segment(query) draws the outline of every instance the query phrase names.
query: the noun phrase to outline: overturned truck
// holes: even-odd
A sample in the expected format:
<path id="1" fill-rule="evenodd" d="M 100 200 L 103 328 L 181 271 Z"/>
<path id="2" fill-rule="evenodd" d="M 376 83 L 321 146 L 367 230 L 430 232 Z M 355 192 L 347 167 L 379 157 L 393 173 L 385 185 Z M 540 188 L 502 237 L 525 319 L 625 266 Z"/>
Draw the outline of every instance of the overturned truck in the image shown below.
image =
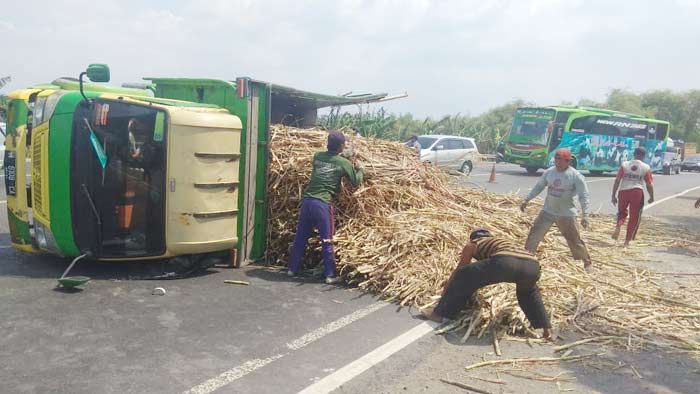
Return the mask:
<path id="1" fill-rule="evenodd" d="M 239 78 L 234 81 L 205 79 L 145 78 L 149 83 L 137 88 L 112 87 L 96 83 L 109 81 L 109 69 L 104 65 L 92 65 L 78 79 L 62 78 L 50 83 L 12 92 L 9 97 L 5 163 L 5 186 L 12 245 L 23 252 L 44 252 L 70 257 L 84 255 L 93 260 L 120 261 L 168 258 L 178 256 L 230 256 L 234 264 L 239 265 L 262 258 L 265 250 L 266 212 L 266 187 L 269 129 L 271 123 L 314 126 L 319 108 L 383 101 L 388 95 L 334 96 L 311 93 L 248 78 Z M 94 83 L 82 83 L 84 74 Z"/>

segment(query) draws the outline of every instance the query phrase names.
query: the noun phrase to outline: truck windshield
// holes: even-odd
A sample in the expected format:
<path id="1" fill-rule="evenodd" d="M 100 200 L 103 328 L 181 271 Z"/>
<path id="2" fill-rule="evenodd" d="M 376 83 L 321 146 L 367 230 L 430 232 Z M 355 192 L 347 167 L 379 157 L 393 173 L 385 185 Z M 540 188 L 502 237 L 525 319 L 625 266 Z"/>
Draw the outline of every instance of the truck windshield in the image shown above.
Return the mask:
<path id="1" fill-rule="evenodd" d="M 165 247 L 164 231 L 165 137 L 165 113 L 152 108 L 120 102 L 98 100 L 89 105 L 82 106 L 76 111 L 71 147 L 71 167 L 72 213 L 76 243 L 81 250 L 90 250 L 98 257 L 135 257 L 163 254 Z M 90 204 L 83 189 L 88 190 L 94 201 L 100 220 L 96 220 L 88 211 Z"/>

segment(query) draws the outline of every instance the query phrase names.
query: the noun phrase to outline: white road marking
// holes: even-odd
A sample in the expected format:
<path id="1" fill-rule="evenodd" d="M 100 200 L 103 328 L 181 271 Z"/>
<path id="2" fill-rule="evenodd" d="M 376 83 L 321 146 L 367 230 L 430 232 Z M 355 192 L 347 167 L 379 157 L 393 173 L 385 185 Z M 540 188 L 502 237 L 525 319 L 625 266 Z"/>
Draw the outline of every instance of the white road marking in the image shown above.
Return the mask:
<path id="1" fill-rule="evenodd" d="M 424 322 L 392 340 L 379 347 L 322 379 L 299 392 L 298 394 L 328 394 L 342 385 L 396 353 L 434 329 L 431 324 Z"/>
<path id="2" fill-rule="evenodd" d="M 602 179 L 597 179 L 586 181 L 586 183 L 590 183 L 604 181 L 614 180 L 616 178 L 606 178 Z"/>
<path id="3" fill-rule="evenodd" d="M 231 369 L 223 373 L 218 376 L 192 388 L 184 393 L 187 394 L 208 394 L 266 365 L 280 358 L 284 357 L 284 354 L 280 354 L 264 359 L 256 359 L 248 361 L 241 365 Z"/>
<path id="4" fill-rule="evenodd" d="M 353 322 L 362 318 L 379 309 L 380 309 L 386 305 L 385 303 L 376 303 L 370 305 L 342 318 L 330 323 L 299 338 L 292 342 L 287 344 L 287 347 L 291 350 L 298 350 L 315 341 Z"/>
<path id="5" fill-rule="evenodd" d="M 700 185 L 686 190 L 680 193 L 667 197 L 664 198 L 660 200 L 655 201 L 652 203 L 645 206 L 644 205 L 644 210 L 647 210 L 652 207 L 665 201 L 681 196 L 697 189 L 700 189 Z"/>
<path id="6" fill-rule="evenodd" d="M 2 200 L 4 201 L 0 201 L 0 204 L 2 204 L 6 203 L 6 200 Z"/>
<path id="7" fill-rule="evenodd" d="M 291 354 L 291 352 L 277 354 L 264 359 L 253 359 L 226 371 L 214 378 L 208 380 L 184 392 L 184 394 L 208 394 L 241 378 L 252 372 L 281 358 Z M 333 332 L 354 322 L 380 309 L 388 304 L 384 302 L 377 302 L 367 306 L 302 336 L 291 342 L 286 344 L 287 348 L 293 351 L 298 350 Z"/>
<path id="8" fill-rule="evenodd" d="M 11 245 L 0 245 L 0 249 L 5 249 L 10 248 L 13 246 Z"/>

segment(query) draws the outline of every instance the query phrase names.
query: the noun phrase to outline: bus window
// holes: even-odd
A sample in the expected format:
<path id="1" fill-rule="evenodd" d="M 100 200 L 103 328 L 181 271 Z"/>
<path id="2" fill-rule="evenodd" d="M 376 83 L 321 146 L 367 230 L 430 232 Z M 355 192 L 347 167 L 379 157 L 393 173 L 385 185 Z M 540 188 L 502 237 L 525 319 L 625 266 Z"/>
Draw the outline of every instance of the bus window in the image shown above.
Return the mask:
<path id="1" fill-rule="evenodd" d="M 627 137 L 639 139 L 645 139 L 647 134 L 647 129 L 648 125 L 644 122 L 632 119 L 607 117 L 591 115 L 576 119 L 572 122 L 571 131 L 574 132 L 612 136 Z"/>
<path id="2" fill-rule="evenodd" d="M 555 119 L 555 124 L 565 125 L 571 115 L 571 112 L 565 112 L 559 111 L 561 112 L 557 112 Z"/>
<path id="3" fill-rule="evenodd" d="M 664 124 L 657 124 L 655 125 L 651 125 L 649 129 L 649 138 L 652 139 L 665 140 L 668 136 L 668 125 Z M 654 130 L 654 132 L 651 131 Z"/>

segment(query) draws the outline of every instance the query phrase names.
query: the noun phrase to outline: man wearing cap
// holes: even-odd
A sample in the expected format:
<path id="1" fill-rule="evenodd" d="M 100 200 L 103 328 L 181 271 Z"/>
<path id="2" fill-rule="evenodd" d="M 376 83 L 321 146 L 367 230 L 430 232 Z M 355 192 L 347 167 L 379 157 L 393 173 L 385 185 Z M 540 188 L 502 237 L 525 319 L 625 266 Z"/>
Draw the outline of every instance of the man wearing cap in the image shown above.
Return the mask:
<path id="1" fill-rule="evenodd" d="M 450 319 L 455 319 L 476 291 L 483 287 L 498 283 L 515 283 L 517 300 L 520 307 L 534 328 L 543 328 L 543 338 L 551 339 L 551 325 L 543 303 L 537 283 L 540 277 L 540 266 L 535 256 L 506 238 L 494 237 L 487 229 L 476 229 L 470 233 L 470 242 L 463 248 L 459 263 L 446 283 L 438 305 L 434 308 L 430 307 L 422 309 L 421 313 L 429 319 L 440 322 L 445 318 Z M 472 264 L 472 259 L 478 260 Z"/>
<path id="2" fill-rule="evenodd" d="M 644 202 L 644 194 L 643 189 L 645 184 L 649 195 L 649 203 L 654 202 L 654 192 L 651 167 L 643 161 L 646 156 L 646 150 L 642 147 L 637 147 L 634 152 L 634 160 L 623 162 L 619 168 L 612 192 L 612 204 L 618 206 L 618 211 L 616 227 L 612 235 L 613 239 L 617 240 L 619 236 L 621 228 L 627 218 L 629 208 L 629 219 L 626 232 L 624 245 L 628 246 L 630 241 L 634 240 L 640 223 Z"/>
<path id="3" fill-rule="evenodd" d="M 338 283 L 341 279 L 336 276 L 336 267 L 332 239 L 334 228 L 333 208 L 330 201 L 339 191 L 342 178 L 346 176 L 355 187 L 362 183 L 363 173 L 361 165 L 354 167 L 349 160 L 338 155 L 344 150 L 345 138 L 343 134 L 337 131 L 332 131 L 328 133 L 327 151 L 316 153 L 313 158 L 313 167 L 310 181 L 305 191 L 300 210 L 299 220 L 289 262 L 288 271 L 289 276 L 296 276 L 302 270 L 302 259 L 307 245 L 307 241 L 314 228 L 318 229 L 321 240 L 325 280 L 329 284 Z"/>
<path id="4" fill-rule="evenodd" d="M 547 169 L 522 203 L 520 209 L 524 211 L 529 201 L 538 196 L 547 186 L 547 194 L 544 205 L 531 228 L 524 248 L 534 254 L 539 244 L 544 238 L 547 232 L 555 223 L 566 240 L 574 259 L 584 261 L 584 269 L 588 270 L 591 265 L 591 259 L 585 244 L 580 236 L 576 221 L 577 210 L 574 204 L 574 196 L 578 196 L 582 212 L 581 225 L 587 229 L 589 222 L 588 216 L 590 203 L 588 189 L 582 174 L 570 166 L 572 155 L 568 149 L 558 149 L 555 154 L 555 166 Z"/>

